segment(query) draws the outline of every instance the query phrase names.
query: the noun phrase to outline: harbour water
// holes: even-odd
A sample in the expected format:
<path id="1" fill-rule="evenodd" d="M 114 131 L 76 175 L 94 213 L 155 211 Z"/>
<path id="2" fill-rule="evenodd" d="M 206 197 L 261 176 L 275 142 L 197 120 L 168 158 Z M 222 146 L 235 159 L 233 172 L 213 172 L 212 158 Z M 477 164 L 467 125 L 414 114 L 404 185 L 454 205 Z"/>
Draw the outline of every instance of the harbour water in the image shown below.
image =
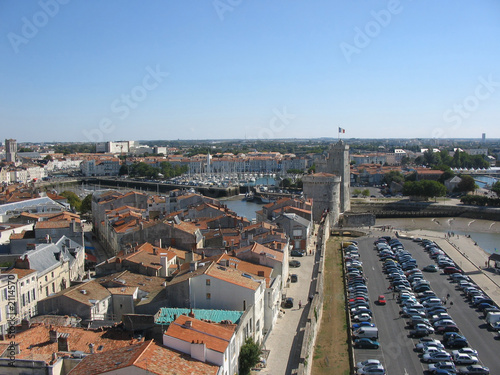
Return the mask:
<path id="1" fill-rule="evenodd" d="M 498 179 L 493 177 L 485 176 L 476 176 L 474 178 L 477 184 L 480 188 L 483 188 L 488 185 L 490 186 L 494 184 Z"/>
<path id="2" fill-rule="evenodd" d="M 256 219 L 256 212 L 262 209 L 263 204 L 258 200 L 252 201 L 248 201 L 244 200 L 244 195 L 240 195 L 236 196 L 230 198 L 221 200 L 222 203 L 226 205 L 231 210 L 235 212 L 240 216 L 244 217 L 251 221 Z"/>

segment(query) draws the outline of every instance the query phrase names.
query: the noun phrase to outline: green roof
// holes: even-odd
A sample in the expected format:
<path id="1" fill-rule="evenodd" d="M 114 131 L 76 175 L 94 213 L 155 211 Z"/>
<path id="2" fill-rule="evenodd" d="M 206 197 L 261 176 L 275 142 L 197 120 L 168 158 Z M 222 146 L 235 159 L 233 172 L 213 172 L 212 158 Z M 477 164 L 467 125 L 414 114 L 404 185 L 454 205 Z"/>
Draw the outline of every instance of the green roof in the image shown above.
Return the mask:
<path id="1" fill-rule="evenodd" d="M 234 324 L 238 324 L 238 323 L 244 311 L 217 310 L 199 309 L 175 308 L 161 308 L 155 317 L 155 324 L 163 325 L 167 325 L 174 321 L 176 316 L 184 315 L 188 315 L 192 311 L 194 314 L 196 319 L 203 320 L 207 320 L 212 322 L 219 323 L 223 321 L 230 321 Z"/>

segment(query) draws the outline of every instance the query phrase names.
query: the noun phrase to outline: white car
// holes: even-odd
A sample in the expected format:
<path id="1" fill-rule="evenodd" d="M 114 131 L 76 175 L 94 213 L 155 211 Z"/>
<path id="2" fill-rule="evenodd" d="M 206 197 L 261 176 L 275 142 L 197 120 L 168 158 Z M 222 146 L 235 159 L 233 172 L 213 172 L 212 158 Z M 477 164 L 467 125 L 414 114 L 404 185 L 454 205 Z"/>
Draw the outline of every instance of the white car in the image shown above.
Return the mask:
<path id="1" fill-rule="evenodd" d="M 451 355 L 445 351 L 440 351 L 442 352 L 439 352 L 424 354 L 422 358 L 424 362 L 429 362 L 427 363 L 436 362 L 447 361 L 451 361 Z"/>
<path id="2" fill-rule="evenodd" d="M 356 365 L 357 368 L 360 369 L 364 367 L 373 366 L 381 366 L 381 362 L 379 360 L 375 359 L 370 359 L 360 362 L 359 361 Z"/>
<path id="3" fill-rule="evenodd" d="M 424 353 L 429 352 L 429 349 L 433 348 L 439 350 L 443 350 L 445 349 L 443 344 L 439 343 L 440 344 L 433 343 L 429 343 L 416 348 L 417 350 Z"/>
<path id="4" fill-rule="evenodd" d="M 352 319 L 353 321 L 358 322 L 369 322 L 373 319 L 372 318 L 368 313 L 362 313 L 358 315 L 355 315 Z"/>
<path id="5" fill-rule="evenodd" d="M 458 354 L 459 353 L 465 354 L 469 354 L 475 356 L 479 355 L 478 354 L 477 350 L 475 350 L 469 347 L 465 347 L 457 350 L 453 350 L 452 352 L 452 356 L 454 356 Z"/>
<path id="6" fill-rule="evenodd" d="M 453 361 L 458 365 L 464 365 L 477 364 L 479 359 L 475 356 L 468 354 L 461 353 L 457 353 L 457 354 L 453 356 Z"/>
<path id="7" fill-rule="evenodd" d="M 444 349 L 444 345 L 442 344 L 440 340 L 431 338 L 421 338 L 419 343 L 416 344 L 416 347 L 417 351 L 423 351 L 423 349 L 427 346 L 435 346 Z"/>

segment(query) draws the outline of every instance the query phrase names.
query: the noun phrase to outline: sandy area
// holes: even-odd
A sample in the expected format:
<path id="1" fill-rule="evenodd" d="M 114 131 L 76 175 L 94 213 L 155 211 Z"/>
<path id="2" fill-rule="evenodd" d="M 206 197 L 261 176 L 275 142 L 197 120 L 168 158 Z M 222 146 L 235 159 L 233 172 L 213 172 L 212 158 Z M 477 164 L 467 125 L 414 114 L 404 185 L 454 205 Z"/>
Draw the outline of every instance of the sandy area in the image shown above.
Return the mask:
<path id="1" fill-rule="evenodd" d="M 417 229 L 437 231 L 441 232 L 452 231 L 472 232 L 489 233 L 500 233 L 500 221 L 481 220 L 477 220 L 466 218 L 394 218 L 388 219 L 376 219 L 376 226 L 390 225 L 394 228 L 404 230 L 413 230 Z"/>

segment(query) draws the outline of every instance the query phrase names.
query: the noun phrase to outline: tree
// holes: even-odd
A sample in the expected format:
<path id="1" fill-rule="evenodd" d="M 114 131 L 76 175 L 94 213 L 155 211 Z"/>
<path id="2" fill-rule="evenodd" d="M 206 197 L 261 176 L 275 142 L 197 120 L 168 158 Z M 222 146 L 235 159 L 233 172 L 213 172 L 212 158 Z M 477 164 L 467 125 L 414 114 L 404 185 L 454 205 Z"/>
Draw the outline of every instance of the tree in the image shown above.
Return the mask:
<path id="1" fill-rule="evenodd" d="M 360 195 L 361 194 L 361 190 L 359 189 L 354 189 L 353 194 L 356 195 Z"/>
<path id="2" fill-rule="evenodd" d="M 49 154 L 45 156 L 44 159 L 45 160 L 49 161 L 53 161 L 53 157 Z"/>
<path id="3" fill-rule="evenodd" d="M 364 189 L 361 193 L 364 197 L 368 197 L 370 194 L 370 193 L 369 189 Z"/>
<path id="4" fill-rule="evenodd" d="M 92 198 L 92 194 L 89 194 L 82 200 L 80 210 L 82 214 L 85 214 L 91 212 L 91 206 Z"/>
<path id="5" fill-rule="evenodd" d="M 462 175 L 464 176 L 461 176 L 461 180 L 458 184 L 456 189 L 460 192 L 470 192 L 476 190 L 477 186 L 474 179 L 470 176 L 466 175 Z"/>
<path id="6" fill-rule="evenodd" d="M 255 366 L 260 360 L 261 350 L 259 346 L 254 341 L 252 337 L 248 337 L 245 341 L 245 344 L 241 347 L 239 357 L 239 371 L 240 375 L 249 375 L 251 368 Z"/>
<path id="7" fill-rule="evenodd" d="M 67 198 L 68 202 L 76 211 L 80 211 L 81 207 L 81 200 L 78 196 L 78 195 L 71 191 L 63 191 L 60 195 L 66 198 Z"/>
<path id="8" fill-rule="evenodd" d="M 393 181 L 397 183 L 400 183 L 404 181 L 404 177 L 402 173 L 398 171 L 391 171 L 389 172 L 384 174 L 384 179 L 385 183 L 390 186 L 390 185 Z"/>
<path id="9" fill-rule="evenodd" d="M 404 184 L 403 189 L 403 194 L 410 196 L 415 196 L 427 198 L 444 196 L 446 193 L 446 187 L 442 184 L 437 181 L 427 180 L 423 180 L 419 181 L 408 181 Z"/>
<path id="10" fill-rule="evenodd" d="M 292 184 L 292 180 L 289 178 L 284 178 L 280 183 L 280 187 L 283 188 L 289 188 Z"/>
<path id="11" fill-rule="evenodd" d="M 491 189 L 499 198 L 500 196 L 500 180 L 496 182 L 492 185 Z"/>
<path id="12" fill-rule="evenodd" d="M 317 172 L 316 171 L 316 166 L 314 163 L 312 166 L 308 168 L 308 172 L 309 174 Z"/>

